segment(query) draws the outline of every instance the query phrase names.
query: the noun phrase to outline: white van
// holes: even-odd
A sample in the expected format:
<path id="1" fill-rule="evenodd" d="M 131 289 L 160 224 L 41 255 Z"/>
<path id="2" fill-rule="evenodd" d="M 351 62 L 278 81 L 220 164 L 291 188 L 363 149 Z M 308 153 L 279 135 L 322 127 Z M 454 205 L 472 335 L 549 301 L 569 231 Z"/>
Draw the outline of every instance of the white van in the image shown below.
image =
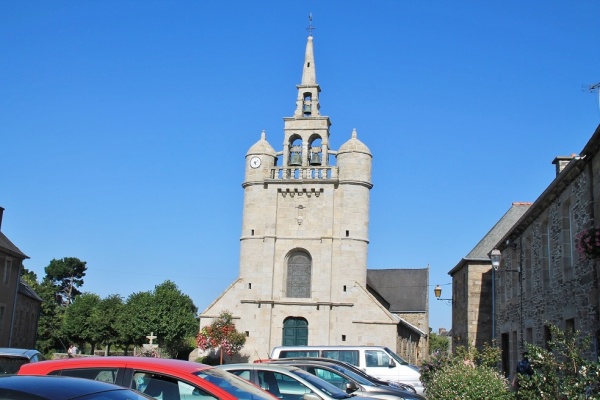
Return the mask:
<path id="1" fill-rule="evenodd" d="M 309 357 L 321 357 L 334 359 L 347 362 L 361 369 L 370 375 L 382 380 L 404 383 L 414 386 L 418 394 L 423 394 L 424 389 L 420 379 L 420 375 L 419 368 L 407 362 L 388 348 L 383 346 L 277 346 L 271 351 L 270 359 L 286 358 Z"/>

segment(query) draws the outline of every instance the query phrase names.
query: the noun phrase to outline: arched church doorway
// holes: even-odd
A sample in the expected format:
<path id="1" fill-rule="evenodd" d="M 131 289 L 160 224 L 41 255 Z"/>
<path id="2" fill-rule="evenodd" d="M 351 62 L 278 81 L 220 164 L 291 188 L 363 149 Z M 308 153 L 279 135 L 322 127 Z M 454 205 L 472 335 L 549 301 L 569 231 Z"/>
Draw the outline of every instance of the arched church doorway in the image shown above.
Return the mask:
<path id="1" fill-rule="evenodd" d="M 289 317 L 284 320 L 283 329 L 283 346 L 291 346 L 308 345 L 308 323 L 306 319 L 293 317 Z"/>

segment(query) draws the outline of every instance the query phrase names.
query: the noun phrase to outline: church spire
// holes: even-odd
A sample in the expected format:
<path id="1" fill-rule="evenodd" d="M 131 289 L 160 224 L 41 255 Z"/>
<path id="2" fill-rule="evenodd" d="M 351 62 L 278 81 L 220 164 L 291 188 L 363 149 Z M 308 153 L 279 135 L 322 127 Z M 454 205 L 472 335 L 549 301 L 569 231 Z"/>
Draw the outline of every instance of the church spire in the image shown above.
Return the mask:
<path id="1" fill-rule="evenodd" d="M 305 58 L 303 71 L 302 78 L 302 85 L 316 85 L 316 71 L 315 67 L 314 56 L 313 39 L 312 32 L 315 28 L 312 24 L 312 13 L 309 16 L 309 25 L 307 29 L 309 33 L 308 39 L 305 52 Z"/>
<path id="2" fill-rule="evenodd" d="M 315 65 L 313 39 L 312 32 L 315 28 L 312 24 L 312 13 L 309 17 L 309 26 L 307 29 L 309 33 L 306 46 L 304 63 L 303 68 L 301 84 L 297 86 L 298 90 L 297 106 L 295 114 L 295 117 L 310 117 L 319 116 L 319 109 L 320 107 L 318 97 L 320 90 L 320 88 L 316 80 L 316 70 Z"/>

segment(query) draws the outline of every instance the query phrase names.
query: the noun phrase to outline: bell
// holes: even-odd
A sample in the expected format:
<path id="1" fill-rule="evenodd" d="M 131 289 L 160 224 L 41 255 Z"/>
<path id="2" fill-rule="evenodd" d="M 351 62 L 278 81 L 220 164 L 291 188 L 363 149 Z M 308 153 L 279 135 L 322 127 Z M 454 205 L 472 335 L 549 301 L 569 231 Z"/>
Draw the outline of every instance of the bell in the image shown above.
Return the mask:
<path id="1" fill-rule="evenodd" d="M 309 104 L 304 104 L 303 108 L 303 112 L 307 114 L 310 114 L 311 112 L 311 105 Z"/>
<path id="2" fill-rule="evenodd" d="M 312 153 L 311 156 L 310 161 L 310 165 L 321 165 L 321 157 L 319 153 Z"/>
<path id="3" fill-rule="evenodd" d="M 301 154 L 299 153 L 292 153 L 290 158 L 289 165 L 294 166 L 301 166 L 302 164 Z"/>

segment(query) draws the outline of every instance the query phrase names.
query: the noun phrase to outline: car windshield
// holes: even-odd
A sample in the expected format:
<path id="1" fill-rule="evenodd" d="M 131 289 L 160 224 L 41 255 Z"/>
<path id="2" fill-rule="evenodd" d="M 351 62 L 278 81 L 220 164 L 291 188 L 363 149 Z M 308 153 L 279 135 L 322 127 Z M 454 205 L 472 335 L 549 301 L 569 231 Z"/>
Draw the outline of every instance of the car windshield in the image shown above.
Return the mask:
<path id="1" fill-rule="evenodd" d="M 0 356 L 0 374 L 16 374 L 21 366 L 24 364 L 29 363 L 29 359 L 22 357 L 4 356 Z"/>
<path id="2" fill-rule="evenodd" d="M 384 348 L 385 352 L 391 357 L 398 363 L 401 365 L 409 365 L 409 363 L 398 355 L 394 353 L 394 352 L 387 348 Z"/>
<path id="3" fill-rule="evenodd" d="M 337 399 L 342 399 L 352 397 L 352 396 L 326 381 L 300 369 L 293 369 L 292 373 L 300 377 L 309 382 L 316 387 L 330 396 Z"/>
<path id="4" fill-rule="evenodd" d="M 249 382 L 226 371 L 214 368 L 208 368 L 195 373 L 196 375 L 217 386 L 231 394 L 238 399 L 249 400 L 273 400 L 273 397 L 268 393 Z"/>

